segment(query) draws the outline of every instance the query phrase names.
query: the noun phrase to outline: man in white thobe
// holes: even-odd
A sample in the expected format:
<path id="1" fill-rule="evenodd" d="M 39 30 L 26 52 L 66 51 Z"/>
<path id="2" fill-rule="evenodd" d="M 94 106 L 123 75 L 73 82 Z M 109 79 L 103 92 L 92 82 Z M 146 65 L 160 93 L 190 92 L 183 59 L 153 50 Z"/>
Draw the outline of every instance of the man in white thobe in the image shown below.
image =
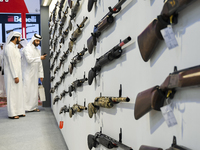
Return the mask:
<path id="1" fill-rule="evenodd" d="M 40 35 L 36 34 L 35 33 L 31 40 L 23 50 L 24 55 L 25 59 L 24 59 L 26 63 L 24 65 L 24 70 L 23 68 L 24 74 L 24 80 L 23 78 L 25 97 L 24 95 L 25 101 L 25 110 L 28 111 L 40 111 L 38 108 L 38 79 L 39 77 L 42 82 L 44 77 L 42 62 L 41 60 L 44 60 L 46 56 L 46 55 L 41 56 L 41 53 L 39 49 L 37 49 L 37 47 L 42 39 L 42 38 Z"/>
<path id="2" fill-rule="evenodd" d="M 16 44 L 19 44 L 21 35 L 21 33 L 12 31 L 14 32 L 12 32 L 10 33 L 7 39 L 4 51 L 4 80 L 6 89 L 7 99 L 7 104 L 8 116 L 9 118 L 18 119 L 20 115 L 21 116 L 25 116 L 24 102 L 23 91 L 22 73 L 21 68 L 21 56 L 19 50 L 16 46 Z"/>
<path id="3" fill-rule="evenodd" d="M 0 43 L 0 97 L 6 97 L 5 84 L 4 83 L 3 68 L 3 56 L 4 48 L 3 50 L 4 43 Z"/>
<path id="4" fill-rule="evenodd" d="M 22 38 L 18 45 L 19 50 L 20 48 L 21 60 L 22 74 L 22 80 L 24 80 L 24 70 L 26 62 L 23 50 L 25 50 L 23 49 L 27 46 L 28 42 L 25 38 Z"/>

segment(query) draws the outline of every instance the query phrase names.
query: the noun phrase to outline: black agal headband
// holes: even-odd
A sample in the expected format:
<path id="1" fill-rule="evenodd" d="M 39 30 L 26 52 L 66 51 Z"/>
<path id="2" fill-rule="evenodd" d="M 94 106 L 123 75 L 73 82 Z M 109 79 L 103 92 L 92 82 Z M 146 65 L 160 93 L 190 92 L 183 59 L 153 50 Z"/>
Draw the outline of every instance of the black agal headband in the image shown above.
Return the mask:
<path id="1" fill-rule="evenodd" d="M 35 33 L 34 36 L 36 38 L 40 40 L 42 40 L 42 36 L 39 35 Z"/>

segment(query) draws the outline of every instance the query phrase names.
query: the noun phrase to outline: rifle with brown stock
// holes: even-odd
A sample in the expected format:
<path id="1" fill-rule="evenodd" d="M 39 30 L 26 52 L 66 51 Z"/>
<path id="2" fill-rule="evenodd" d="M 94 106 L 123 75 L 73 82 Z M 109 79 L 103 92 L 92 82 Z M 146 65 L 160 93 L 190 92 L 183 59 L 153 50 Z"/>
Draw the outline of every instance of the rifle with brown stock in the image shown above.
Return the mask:
<path id="1" fill-rule="evenodd" d="M 120 84 L 119 97 L 111 97 L 103 96 L 103 98 L 100 94 L 100 97 L 96 97 L 93 103 L 89 103 L 88 106 L 88 114 L 91 119 L 93 116 L 93 114 L 96 114 L 100 107 L 107 108 L 111 108 L 116 104 L 120 103 L 121 102 L 128 102 L 131 100 L 127 97 L 121 97 L 122 93 L 122 87 Z"/>
<path id="2" fill-rule="evenodd" d="M 76 66 L 76 64 L 81 61 L 84 55 L 87 50 L 87 48 L 85 48 L 85 45 L 83 49 L 81 52 L 77 53 L 77 55 L 73 57 L 71 63 L 70 61 L 69 70 L 70 74 L 72 74 L 74 66 L 75 68 Z"/>
<path id="3" fill-rule="evenodd" d="M 73 20 L 76 16 L 80 5 L 80 1 L 79 3 L 80 0 L 77 0 L 75 6 L 72 8 L 69 22 L 69 29 L 71 30 L 72 29 L 72 25 L 71 20 Z"/>
<path id="4" fill-rule="evenodd" d="M 141 55 L 144 61 L 146 62 L 149 60 L 156 49 L 157 46 L 160 41 L 163 40 L 163 36 L 161 34 L 160 30 L 164 29 L 165 28 L 170 24 L 177 24 L 178 20 L 178 12 L 179 12 L 185 8 L 190 4 L 197 0 L 165 0 L 163 8 L 160 15 L 149 24 L 146 28 L 138 37 L 138 44 Z"/>
<path id="5" fill-rule="evenodd" d="M 161 110 L 159 109 L 163 106 L 166 99 L 173 99 L 174 96 L 177 88 L 189 87 L 192 86 L 199 86 L 200 84 L 200 66 L 196 66 L 194 67 L 188 68 L 178 71 L 177 70 L 175 66 L 174 72 L 170 74 L 160 86 L 157 85 L 151 88 L 139 93 L 136 98 L 134 113 L 135 119 L 137 120 L 147 113 L 153 109 L 159 111 Z"/>
<path id="6" fill-rule="evenodd" d="M 88 17 L 84 17 L 83 20 L 79 26 L 77 23 L 77 29 L 72 33 L 69 44 L 69 51 L 72 52 L 73 47 L 74 43 L 79 36 L 81 35 L 82 31 L 81 29 L 83 28 L 86 21 L 87 21 Z"/>
<path id="7" fill-rule="evenodd" d="M 109 7 L 109 11 L 94 27 L 93 33 L 91 33 L 91 35 L 89 39 L 87 41 L 87 45 L 89 53 L 91 54 L 93 50 L 94 46 L 96 46 L 97 42 L 97 38 L 99 38 L 99 35 L 100 37 L 102 31 L 103 31 L 111 25 L 114 21 L 114 19 L 113 14 L 114 14 L 118 13 L 121 9 L 122 4 L 127 0 L 119 0 L 119 1 L 113 8 Z"/>

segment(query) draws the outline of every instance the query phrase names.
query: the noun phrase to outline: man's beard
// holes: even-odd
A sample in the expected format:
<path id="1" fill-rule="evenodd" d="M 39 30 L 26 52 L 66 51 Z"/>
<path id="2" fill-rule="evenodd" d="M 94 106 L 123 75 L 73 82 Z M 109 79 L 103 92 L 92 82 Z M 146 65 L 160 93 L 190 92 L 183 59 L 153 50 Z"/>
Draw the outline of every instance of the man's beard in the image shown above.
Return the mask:
<path id="1" fill-rule="evenodd" d="M 39 44 L 36 44 L 34 40 L 34 43 L 33 43 L 36 48 Z"/>
<path id="2" fill-rule="evenodd" d="M 16 45 L 17 44 L 19 44 L 19 41 L 17 37 Z"/>

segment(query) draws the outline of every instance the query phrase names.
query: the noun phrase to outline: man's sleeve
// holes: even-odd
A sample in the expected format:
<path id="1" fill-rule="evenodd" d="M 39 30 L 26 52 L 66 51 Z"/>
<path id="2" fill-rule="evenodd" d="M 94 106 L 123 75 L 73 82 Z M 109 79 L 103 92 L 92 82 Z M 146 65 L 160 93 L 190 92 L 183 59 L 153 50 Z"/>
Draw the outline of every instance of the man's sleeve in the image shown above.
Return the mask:
<path id="1" fill-rule="evenodd" d="M 44 78 L 44 75 L 42 62 L 40 59 L 39 68 L 39 78 Z"/>
<path id="2" fill-rule="evenodd" d="M 7 56 L 8 61 L 10 70 L 13 78 L 17 78 L 18 77 L 17 72 L 18 68 L 19 69 L 16 65 L 17 64 L 16 61 L 17 61 L 15 55 L 14 54 L 14 50 L 8 47 L 6 50 Z"/>
<path id="3" fill-rule="evenodd" d="M 28 47 L 24 48 L 24 49 L 23 53 L 28 63 L 37 63 L 41 61 L 41 57 L 36 57 L 34 58 L 31 56 L 29 47 Z"/>

